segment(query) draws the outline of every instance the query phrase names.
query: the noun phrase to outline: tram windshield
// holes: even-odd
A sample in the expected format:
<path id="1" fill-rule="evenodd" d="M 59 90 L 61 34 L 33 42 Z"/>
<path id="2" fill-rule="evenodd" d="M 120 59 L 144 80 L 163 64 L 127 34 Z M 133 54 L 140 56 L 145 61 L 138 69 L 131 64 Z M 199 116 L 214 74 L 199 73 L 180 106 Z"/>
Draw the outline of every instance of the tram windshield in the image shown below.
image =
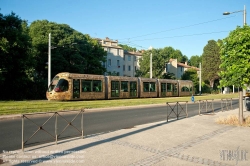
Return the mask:
<path id="1" fill-rule="evenodd" d="M 48 88 L 48 92 L 51 92 L 57 84 L 59 80 L 59 76 L 55 76 L 52 81 Z"/>

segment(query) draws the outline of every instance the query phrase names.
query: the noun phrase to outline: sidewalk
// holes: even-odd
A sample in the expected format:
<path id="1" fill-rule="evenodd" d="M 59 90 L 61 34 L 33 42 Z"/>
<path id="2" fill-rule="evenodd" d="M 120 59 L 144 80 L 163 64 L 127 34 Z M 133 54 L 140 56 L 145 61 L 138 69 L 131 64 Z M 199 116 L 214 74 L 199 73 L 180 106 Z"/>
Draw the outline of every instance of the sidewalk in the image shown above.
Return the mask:
<path id="1" fill-rule="evenodd" d="M 175 166 L 191 166 L 195 165 L 199 166 L 203 165 L 222 166 L 234 166 L 232 165 L 246 166 L 250 166 L 250 127 L 240 127 L 216 124 L 215 120 L 220 117 L 226 117 L 229 115 L 238 115 L 238 109 L 217 113 L 214 115 L 208 115 L 196 116 L 179 120 L 173 120 L 167 123 L 164 121 L 136 126 L 134 128 L 124 129 L 108 133 L 92 135 L 84 139 L 78 138 L 60 141 L 57 145 L 51 143 L 25 148 L 24 154 L 21 150 L 2 153 L 2 159 L 10 161 L 0 165 L 2 166 L 11 165 L 69 165 L 101 166 L 134 165 Z M 244 111 L 244 116 L 250 115 L 250 111 Z"/>

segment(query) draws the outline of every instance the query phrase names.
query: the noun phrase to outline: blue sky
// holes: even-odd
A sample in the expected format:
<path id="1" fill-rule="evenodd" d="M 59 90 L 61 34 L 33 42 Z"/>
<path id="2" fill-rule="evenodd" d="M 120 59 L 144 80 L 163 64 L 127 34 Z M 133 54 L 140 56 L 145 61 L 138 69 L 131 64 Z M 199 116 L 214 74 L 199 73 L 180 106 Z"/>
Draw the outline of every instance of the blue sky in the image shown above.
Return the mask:
<path id="1" fill-rule="evenodd" d="M 74 29 L 84 34 L 88 34 L 92 37 L 104 38 L 109 37 L 110 39 L 117 40 L 120 44 L 124 44 L 141 49 L 147 49 L 151 46 L 154 48 L 163 48 L 167 46 L 171 46 L 175 49 L 179 49 L 182 53 L 190 58 L 192 55 L 202 55 L 204 47 L 209 40 L 215 40 L 222 39 L 228 36 L 229 32 L 233 30 L 238 26 L 243 26 L 243 12 L 240 12 L 225 16 L 221 14 L 227 11 L 232 12 L 242 10 L 246 4 L 246 11 L 250 11 L 250 0 L 180 0 L 176 1 L 172 0 L 108 0 L 105 1 L 101 0 L 0 0 L 0 12 L 5 15 L 14 12 L 22 19 L 28 20 L 30 22 L 37 20 L 46 20 L 62 24 L 67 24 Z M 246 21 L 248 24 L 250 15 L 248 13 Z"/>

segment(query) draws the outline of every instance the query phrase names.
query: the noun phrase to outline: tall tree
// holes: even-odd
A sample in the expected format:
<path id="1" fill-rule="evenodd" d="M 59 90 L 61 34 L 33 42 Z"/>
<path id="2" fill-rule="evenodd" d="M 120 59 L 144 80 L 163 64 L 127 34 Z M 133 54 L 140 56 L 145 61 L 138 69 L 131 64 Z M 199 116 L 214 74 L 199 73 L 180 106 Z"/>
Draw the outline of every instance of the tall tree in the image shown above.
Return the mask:
<path id="1" fill-rule="evenodd" d="M 199 67 L 199 65 L 201 62 L 201 57 L 197 55 L 193 55 L 195 56 L 191 56 L 189 62 L 189 64 L 190 66 Z"/>
<path id="2" fill-rule="evenodd" d="M 222 62 L 220 66 L 221 70 L 220 74 L 221 78 L 220 82 L 221 86 L 230 86 L 234 85 L 237 87 L 244 87 L 245 84 L 250 84 L 250 31 L 250 27 L 246 25 L 243 27 L 237 27 L 236 30 L 232 31 L 227 38 L 223 39 L 221 45 L 220 57 L 221 61 Z"/>
<path id="3" fill-rule="evenodd" d="M 4 15 L 0 13 L 0 60 L 1 58 L 0 65 L 0 77 L 1 75 L 0 83 L 1 87 L 0 99 L 20 99 L 28 97 L 25 96 L 26 88 L 30 81 L 29 76 L 29 72 L 32 71 L 33 60 L 30 51 L 31 47 L 30 38 L 28 34 L 28 28 L 27 23 L 20 18 L 13 12 L 8 15 Z"/>
<path id="4" fill-rule="evenodd" d="M 33 22 L 30 26 L 30 35 L 32 39 L 33 51 L 37 62 L 36 67 L 37 75 L 41 78 L 47 79 L 47 67 L 46 63 L 48 62 L 48 36 L 51 32 L 51 43 L 52 47 L 51 54 L 51 68 L 52 76 L 60 72 L 70 72 L 90 74 L 102 74 L 105 72 L 105 68 L 103 67 L 102 62 L 106 61 L 106 53 L 98 42 L 90 37 L 89 35 L 85 35 L 73 29 L 69 26 L 65 24 L 59 24 L 45 20 L 40 20 Z"/>
<path id="5" fill-rule="evenodd" d="M 210 83 L 210 88 L 211 86 L 213 89 L 214 81 L 215 80 L 219 78 L 218 72 L 219 74 L 220 69 L 219 68 L 220 62 L 221 64 L 220 57 L 220 48 L 218 44 L 215 40 L 209 40 L 207 45 L 204 47 L 202 57 L 202 79 L 204 80 L 208 80 Z"/>

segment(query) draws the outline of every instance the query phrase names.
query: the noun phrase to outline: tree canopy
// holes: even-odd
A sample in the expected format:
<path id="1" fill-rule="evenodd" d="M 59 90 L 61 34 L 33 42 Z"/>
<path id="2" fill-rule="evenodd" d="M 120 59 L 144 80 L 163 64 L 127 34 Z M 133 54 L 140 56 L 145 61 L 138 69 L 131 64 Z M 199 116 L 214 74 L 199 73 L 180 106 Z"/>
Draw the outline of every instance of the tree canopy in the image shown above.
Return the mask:
<path id="1" fill-rule="evenodd" d="M 210 86 L 213 87 L 214 83 L 214 79 L 215 80 L 219 78 L 218 72 L 219 74 L 220 69 L 219 66 L 221 62 L 220 59 L 220 48 L 218 44 L 215 40 L 209 40 L 207 45 L 204 47 L 202 57 L 202 78 L 203 80 L 207 80 L 210 82 Z"/>
<path id="2" fill-rule="evenodd" d="M 185 61 L 187 61 L 188 58 L 185 56 L 183 56 L 180 50 L 175 50 L 174 48 L 170 47 L 166 47 L 162 49 L 156 49 L 148 50 L 142 53 L 142 57 L 139 62 L 140 64 L 140 70 L 137 71 L 137 76 L 148 77 L 149 77 L 150 65 L 150 55 L 152 52 L 152 72 L 153 78 L 162 78 L 169 77 L 174 78 L 170 75 L 163 75 L 166 65 L 169 61 L 171 57 L 172 58 L 176 59 L 180 62 Z"/>
<path id="3" fill-rule="evenodd" d="M 195 55 L 193 56 L 191 56 L 189 60 L 189 65 L 192 66 L 199 68 L 199 64 L 200 64 L 202 60 L 201 56 Z"/>
<path id="4" fill-rule="evenodd" d="M 119 46 L 123 48 L 123 50 L 131 51 L 135 51 L 138 50 L 134 47 L 128 46 L 129 45 L 118 44 Z"/>
<path id="5" fill-rule="evenodd" d="M 33 61 L 31 51 L 31 42 L 30 38 L 28 34 L 28 27 L 26 22 L 22 20 L 14 13 L 8 15 L 4 15 L 0 13 L 0 60 L 1 58 L 0 65 L 0 78 L 1 76 L 0 82 L 1 88 L 0 99 L 16 99 L 21 98 L 26 90 L 24 89 L 24 85 L 27 85 L 29 82 L 29 75 L 32 70 L 33 66 Z"/>
<path id="6" fill-rule="evenodd" d="M 244 87 L 245 84 L 249 84 L 250 82 L 250 27 L 246 25 L 243 27 L 237 27 L 234 31 L 230 32 L 229 36 L 222 40 L 221 45 L 220 57 L 222 64 L 221 62 L 220 68 L 221 70 L 220 75 L 221 79 L 220 82 L 221 86 L 230 86 L 234 85 L 237 87 Z"/>

